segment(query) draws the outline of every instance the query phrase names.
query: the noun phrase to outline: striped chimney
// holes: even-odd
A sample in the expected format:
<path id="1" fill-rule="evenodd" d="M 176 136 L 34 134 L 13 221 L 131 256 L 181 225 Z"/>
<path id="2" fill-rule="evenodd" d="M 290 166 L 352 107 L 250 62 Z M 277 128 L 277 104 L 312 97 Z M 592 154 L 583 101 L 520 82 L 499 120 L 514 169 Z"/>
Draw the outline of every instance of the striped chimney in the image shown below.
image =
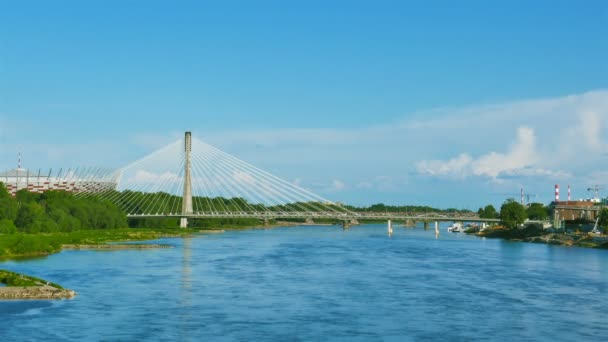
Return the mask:
<path id="1" fill-rule="evenodd" d="M 521 188 L 521 205 L 524 205 L 524 190 L 525 189 Z"/>
<path id="2" fill-rule="evenodd" d="M 20 171 L 21 167 L 21 154 L 19 151 L 18 156 L 18 168 Z"/>
<path id="3" fill-rule="evenodd" d="M 557 184 L 555 184 L 555 202 L 559 202 L 559 185 Z"/>
<path id="4" fill-rule="evenodd" d="M 571 188 L 569 184 L 568 185 L 568 201 L 571 201 Z"/>

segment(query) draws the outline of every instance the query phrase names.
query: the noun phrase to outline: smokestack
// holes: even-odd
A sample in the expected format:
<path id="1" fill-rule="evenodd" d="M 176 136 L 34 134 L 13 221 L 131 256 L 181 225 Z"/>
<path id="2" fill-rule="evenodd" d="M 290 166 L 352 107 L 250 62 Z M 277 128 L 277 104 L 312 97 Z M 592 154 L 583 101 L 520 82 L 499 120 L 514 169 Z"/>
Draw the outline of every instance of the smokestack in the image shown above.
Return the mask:
<path id="1" fill-rule="evenodd" d="M 568 201 L 571 201 L 571 188 L 569 184 L 568 185 Z"/>
<path id="2" fill-rule="evenodd" d="M 555 184 L 555 202 L 559 202 L 559 185 L 557 184 Z"/>
<path id="3" fill-rule="evenodd" d="M 521 205 L 524 205 L 524 190 L 525 189 L 521 188 Z"/>
<path id="4" fill-rule="evenodd" d="M 22 169 L 21 168 L 21 154 L 19 151 L 18 156 L 18 170 Z"/>

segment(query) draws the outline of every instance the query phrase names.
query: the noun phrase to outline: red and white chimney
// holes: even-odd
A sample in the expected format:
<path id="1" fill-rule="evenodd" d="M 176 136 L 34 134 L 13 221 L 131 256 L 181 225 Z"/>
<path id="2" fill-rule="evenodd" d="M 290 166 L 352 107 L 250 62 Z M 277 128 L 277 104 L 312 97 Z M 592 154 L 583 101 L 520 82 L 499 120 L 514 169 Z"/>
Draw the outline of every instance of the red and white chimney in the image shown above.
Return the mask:
<path id="1" fill-rule="evenodd" d="M 571 188 L 569 184 L 568 185 L 568 201 L 571 201 Z"/>
<path id="2" fill-rule="evenodd" d="M 524 190 L 525 189 L 521 188 L 521 205 L 524 205 Z"/>
<path id="3" fill-rule="evenodd" d="M 557 184 L 555 184 L 555 202 L 559 202 L 559 185 Z"/>

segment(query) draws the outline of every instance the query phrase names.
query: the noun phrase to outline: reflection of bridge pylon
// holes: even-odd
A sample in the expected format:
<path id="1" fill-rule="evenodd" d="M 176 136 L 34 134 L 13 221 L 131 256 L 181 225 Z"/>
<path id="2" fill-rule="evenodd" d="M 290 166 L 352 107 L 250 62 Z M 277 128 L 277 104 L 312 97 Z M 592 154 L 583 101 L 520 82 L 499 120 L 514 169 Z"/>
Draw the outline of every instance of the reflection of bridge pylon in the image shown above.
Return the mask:
<path id="1" fill-rule="evenodd" d="M 185 156 L 184 171 L 184 185 L 183 194 L 182 215 L 190 215 L 193 213 L 192 196 L 191 164 L 190 154 L 192 149 L 191 132 L 185 132 L 184 147 Z M 180 220 L 180 228 L 186 228 L 188 224 L 188 221 L 187 217 L 183 217 Z"/>

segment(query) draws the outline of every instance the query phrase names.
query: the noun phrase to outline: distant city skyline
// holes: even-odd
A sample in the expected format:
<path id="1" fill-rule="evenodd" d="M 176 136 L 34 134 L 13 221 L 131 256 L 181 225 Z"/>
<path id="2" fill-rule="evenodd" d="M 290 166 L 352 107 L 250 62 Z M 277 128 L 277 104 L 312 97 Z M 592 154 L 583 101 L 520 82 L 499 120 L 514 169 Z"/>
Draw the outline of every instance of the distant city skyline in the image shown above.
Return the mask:
<path id="1" fill-rule="evenodd" d="M 94 166 L 120 167 L 183 135 L 189 129 L 196 137 L 276 175 L 330 199 L 353 204 L 414 204 L 473 209 L 489 203 L 499 206 L 506 197 L 519 198 L 520 187 L 544 203 L 551 202 L 556 182 L 564 191 L 571 183 L 573 199 L 593 197 L 588 188 L 598 184 L 608 186 L 608 140 L 603 136 L 608 122 L 608 5 L 603 1 L 471 2 L 317 1 L 295 2 L 160 2 L 63 2 L 28 1 L 4 3 L 0 12 L 0 170 L 15 168 L 20 151 L 24 168 Z"/>

